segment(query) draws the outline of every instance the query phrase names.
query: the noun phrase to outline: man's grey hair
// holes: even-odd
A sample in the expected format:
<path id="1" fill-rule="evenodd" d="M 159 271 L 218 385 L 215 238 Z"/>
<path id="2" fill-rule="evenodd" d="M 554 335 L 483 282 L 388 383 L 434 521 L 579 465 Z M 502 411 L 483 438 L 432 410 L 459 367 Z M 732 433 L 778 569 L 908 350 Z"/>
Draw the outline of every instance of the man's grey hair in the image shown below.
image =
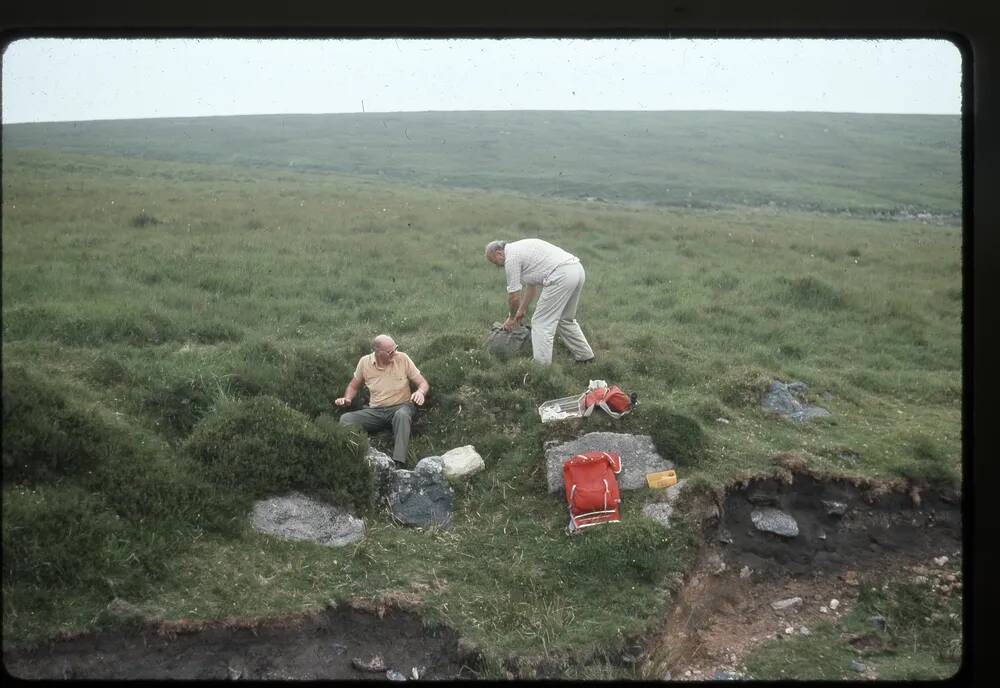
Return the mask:
<path id="1" fill-rule="evenodd" d="M 504 249 L 507 242 L 499 240 L 495 240 L 490 242 L 486 245 L 485 251 L 485 255 L 488 257 L 493 255 L 499 250 Z"/>

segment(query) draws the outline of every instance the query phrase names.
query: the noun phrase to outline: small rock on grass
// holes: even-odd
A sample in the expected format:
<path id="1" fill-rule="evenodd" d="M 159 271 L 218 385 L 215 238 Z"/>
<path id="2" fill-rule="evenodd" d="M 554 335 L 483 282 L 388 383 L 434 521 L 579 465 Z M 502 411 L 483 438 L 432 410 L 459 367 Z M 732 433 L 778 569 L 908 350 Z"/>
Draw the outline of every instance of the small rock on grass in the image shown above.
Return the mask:
<path id="1" fill-rule="evenodd" d="M 866 665 L 856 660 L 851 660 L 850 667 L 852 670 L 858 673 L 864 673 L 867 669 Z"/>
<path id="2" fill-rule="evenodd" d="M 406 681 L 407 679 L 405 675 L 400 672 L 391 669 L 386 672 L 386 678 L 391 681 Z"/>

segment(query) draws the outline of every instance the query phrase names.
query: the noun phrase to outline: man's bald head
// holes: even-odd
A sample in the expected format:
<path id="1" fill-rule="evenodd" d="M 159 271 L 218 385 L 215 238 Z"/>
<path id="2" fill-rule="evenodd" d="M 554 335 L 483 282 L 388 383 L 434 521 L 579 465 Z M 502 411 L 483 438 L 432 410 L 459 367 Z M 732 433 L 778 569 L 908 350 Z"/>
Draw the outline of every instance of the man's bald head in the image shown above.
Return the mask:
<path id="1" fill-rule="evenodd" d="M 389 336 L 385 334 L 378 334 L 372 341 L 372 351 L 380 351 L 387 352 L 393 350 L 396 346 L 394 340 Z"/>

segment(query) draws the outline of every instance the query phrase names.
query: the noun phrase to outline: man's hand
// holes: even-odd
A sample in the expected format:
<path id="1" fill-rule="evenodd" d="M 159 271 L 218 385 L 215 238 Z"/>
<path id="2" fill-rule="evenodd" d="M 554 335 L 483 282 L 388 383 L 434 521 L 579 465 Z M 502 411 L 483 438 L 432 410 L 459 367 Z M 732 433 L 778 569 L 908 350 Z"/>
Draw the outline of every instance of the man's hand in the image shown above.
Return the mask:
<path id="1" fill-rule="evenodd" d="M 514 327 L 514 326 L 519 324 L 518 319 L 509 315 L 505 320 L 502 326 L 505 331 L 511 331 Z"/>
<path id="2" fill-rule="evenodd" d="M 338 406 L 350 405 L 352 400 L 350 400 L 345 397 L 341 397 L 336 399 L 334 403 Z"/>
<path id="3" fill-rule="evenodd" d="M 422 406 L 425 400 L 425 394 L 419 390 L 413 392 L 410 398 L 417 406 Z"/>

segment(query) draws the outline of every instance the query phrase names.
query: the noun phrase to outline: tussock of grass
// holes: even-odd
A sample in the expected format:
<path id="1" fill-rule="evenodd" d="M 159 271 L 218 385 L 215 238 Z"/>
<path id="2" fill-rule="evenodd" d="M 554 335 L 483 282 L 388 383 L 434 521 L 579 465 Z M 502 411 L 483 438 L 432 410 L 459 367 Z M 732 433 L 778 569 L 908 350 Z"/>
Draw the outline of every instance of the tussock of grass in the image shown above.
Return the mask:
<path id="1" fill-rule="evenodd" d="M 294 490 L 321 495 L 339 504 L 365 510 L 374 504 L 374 486 L 373 475 L 364 460 L 368 447 L 366 435 L 348 427 L 330 423 L 315 424 L 306 416 L 274 398 L 261 396 L 245 401 L 221 401 L 198 426 L 185 444 L 183 450 L 203 467 L 205 477 L 224 489 L 257 498 Z"/>

